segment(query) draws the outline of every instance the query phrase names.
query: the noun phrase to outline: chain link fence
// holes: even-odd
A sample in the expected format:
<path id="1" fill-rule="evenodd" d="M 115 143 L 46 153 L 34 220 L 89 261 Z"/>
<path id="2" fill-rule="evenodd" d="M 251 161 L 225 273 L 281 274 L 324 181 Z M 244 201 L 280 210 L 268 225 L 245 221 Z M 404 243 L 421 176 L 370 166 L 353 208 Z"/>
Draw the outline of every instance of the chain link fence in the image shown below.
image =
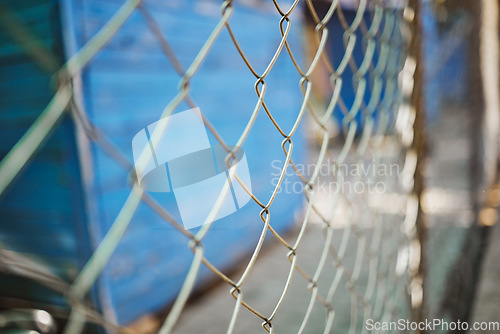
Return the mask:
<path id="1" fill-rule="evenodd" d="M 370 332 L 366 321 L 395 321 L 399 319 L 419 320 L 424 298 L 421 254 L 423 235 L 419 198 L 423 188 L 420 175 L 423 138 L 420 112 L 418 10 L 417 1 L 354 1 L 271 3 L 250 2 L 247 6 L 262 6 L 262 11 L 272 11 L 281 39 L 263 71 L 257 70 L 241 45 L 240 37 L 234 31 L 232 18 L 240 8 L 230 0 L 221 4 L 220 17 L 189 66 L 184 66 L 170 40 L 175 37 L 164 33 L 147 1 L 129 0 L 61 67 L 58 57 L 43 44 L 8 4 L 2 6 L 2 26 L 4 34 L 47 73 L 54 73 L 53 80 L 56 90 L 50 102 L 20 139 L 6 151 L 0 165 L 0 192 L 4 197 L 16 187 L 26 167 L 68 115 L 81 136 L 77 140 L 89 142 L 131 175 L 132 185 L 109 229 L 80 271 L 68 279 L 27 256 L 12 251 L 7 244 L 2 245 L 0 266 L 4 272 L 38 282 L 64 297 L 69 307 L 50 311 L 63 320 L 63 333 L 82 333 L 101 327 L 111 332 L 132 332 L 93 304 L 91 296 L 100 276 L 125 234 L 139 207 L 146 205 L 156 212 L 158 218 L 175 229 L 184 246 L 193 252 L 192 261 L 175 298 L 165 312 L 157 333 L 173 333 L 196 288 L 200 268 L 208 268 L 234 299 L 234 306 L 226 312 L 220 332 L 259 332 L 259 324 L 265 332 L 360 333 Z M 191 88 L 204 61 L 209 56 L 221 34 L 228 34 L 247 70 L 255 78 L 247 85 L 255 90 L 254 104 L 235 146 L 228 145 L 208 117 L 203 116 L 203 122 L 211 134 L 228 153 L 225 161 L 231 168 L 232 159 L 249 137 L 270 135 L 252 131 L 257 115 L 264 115 L 275 133 L 281 136 L 282 155 L 274 157 L 279 161 L 279 172 L 272 192 L 266 196 L 252 193 L 239 178 L 237 171 L 231 174 L 232 182 L 239 182 L 259 209 L 252 222 L 261 230 L 248 259 L 236 276 L 212 262 L 205 255 L 204 240 L 217 223 L 212 222 L 229 190 L 225 187 L 205 224 L 195 232 L 188 230 L 156 199 L 138 184 L 132 161 L 87 114 L 81 95 L 82 79 L 88 65 L 122 28 L 132 15 L 141 15 L 179 79 L 178 88 L 159 118 L 167 117 L 186 107 L 204 109 L 191 96 Z M 288 57 L 297 76 L 301 103 L 287 110 L 294 120 L 285 127 L 266 103 L 267 94 L 274 94 L 268 79 L 281 57 Z M 252 297 L 246 293 L 247 281 L 266 254 L 262 248 L 273 245 L 281 251 L 280 263 L 286 264 L 287 274 L 269 290 L 269 281 L 258 288 L 266 295 L 264 308 L 251 303 Z M 273 204 L 282 191 L 289 172 L 300 179 L 304 208 L 292 232 L 279 232 L 272 223 L 278 219 Z M 292 154 L 299 127 L 304 128 L 308 143 L 306 164 L 296 160 Z M 290 42 L 291 34 L 299 34 L 303 40 L 302 55 L 296 54 Z M 292 304 L 289 298 L 297 288 L 310 293 Z M 252 317 L 253 328 L 238 328 L 239 318 Z M 312 255 L 304 244 L 305 239 L 321 247 Z M 153 143 L 162 133 L 161 128 L 152 135 Z M 148 163 L 143 159 L 137 168 L 142 168 Z M 292 311 L 300 307 L 301 317 Z M 292 312 L 294 318 L 286 317 L 285 312 Z"/>

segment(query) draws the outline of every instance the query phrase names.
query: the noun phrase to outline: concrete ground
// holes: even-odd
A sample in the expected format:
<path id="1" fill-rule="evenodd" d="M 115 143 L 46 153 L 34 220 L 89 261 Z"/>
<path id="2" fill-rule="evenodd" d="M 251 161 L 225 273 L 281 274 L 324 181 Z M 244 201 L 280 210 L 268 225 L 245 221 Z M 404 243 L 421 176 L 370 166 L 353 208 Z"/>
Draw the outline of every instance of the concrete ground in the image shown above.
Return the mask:
<path id="1" fill-rule="evenodd" d="M 251 275 L 242 288 L 244 301 L 266 316 L 271 314 L 282 294 L 290 267 L 290 263 L 287 258 L 287 249 L 275 243 L 264 251 L 252 271 Z M 183 313 L 174 333 L 197 333 L 218 334 L 226 332 L 235 306 L 235 300 L 230 294 L 230 286 L 223 283 L 190 303 Z M 286 296 L 272 323 L 275 333 L 289 334 L 298 332 L 303 324 L 312 293 L 308 288 L 308 282 L 295 270 Z M 361 308 L 357 303 L 354 308 L 358 313 L 353 315 L 352 295 L 349 291 L 346 279 L 342 277 L 335 293 L 333 303 L 335 314 L 332 332 L 345 333 L 361 333 L 363 328 Z M 319 224 L 313 224 L 304 237 L 303 242 L 299 248 L 297 261 L 300 266 L 310 274 L 315 272 L 324 244 L 323 230 Z M 242 307 L 239 312 L 234 332 L 240 334 L 266 333 L 261 325 L 263 321 L 248 310 Z M 315 334 L 324 332 L 327 312 L 323 305 L 315 301 L 311 315 L 305 326 L 303 333 Z M 326 297 L 338 270 L 331 260 L 327 260 L 325 267 L 318 281 L 319 296 Z M 381 284 L 386 283 L 386 295 L 380 298 L 382 303 L 390 304 L 393 297 L 401 294 L 404 285 L 387 280 Z M 347 270 L 352 270 L 356 254 L 356 242 L 351 238 L 343 263 Z M 364 265 L 359 279 L 355 285 L 359 292 L 365 293 L 369 273 L 368 265 Z M 338 246 L 341 242 L 344 229 L 335 229 L 332 244 Z M 239 277 L 242 271 L 232 274 L 233 279 Z M 297 235 L 293 233 L 287 237 L 294 239 Z M 402 305 L 403 301 L 400 300 L 395 302 Z M 388 290 L 389 285 L 394 290 Z M 354 316 L 354 322 L 350 316 Z"/>

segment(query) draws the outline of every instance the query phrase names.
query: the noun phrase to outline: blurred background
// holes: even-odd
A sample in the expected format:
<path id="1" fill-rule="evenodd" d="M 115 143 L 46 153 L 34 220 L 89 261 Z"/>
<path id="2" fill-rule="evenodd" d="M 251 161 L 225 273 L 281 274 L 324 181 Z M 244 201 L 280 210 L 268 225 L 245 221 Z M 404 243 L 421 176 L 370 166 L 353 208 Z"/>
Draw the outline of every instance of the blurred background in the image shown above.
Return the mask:
<path id="1" fill-rule="evenodd" d="M 367 333 L 365 321 L 441 319 L 448 321 L 500 321 L 498 208 L 500 201 L 498 166 L 500 113 L 499 84 L 499 2 L 495 0 L 340 0 L 285 1 L 147 0 L 1 0 L 0 13 L 0 332 L 12 333 L 295 333 Z M 131 138 L 160 118 L 196 107 L 200 108 L 211 146 L 237 145 L 244 149 L 251 174 L 251 202 L 229 216 L 192 230 L 184 230 L 174 193 L 146 193 L 137 185 Z"/>

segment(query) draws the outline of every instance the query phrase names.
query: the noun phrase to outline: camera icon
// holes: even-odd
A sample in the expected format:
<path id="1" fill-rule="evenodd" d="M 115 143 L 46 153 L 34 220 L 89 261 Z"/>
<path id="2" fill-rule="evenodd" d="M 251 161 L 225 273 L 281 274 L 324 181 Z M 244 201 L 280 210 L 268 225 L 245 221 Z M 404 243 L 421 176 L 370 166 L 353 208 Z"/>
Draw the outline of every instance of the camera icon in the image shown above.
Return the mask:
<path id="1" fill-rule="evenodd" d="M 211 146 L 199 108 L 194 108 L 164 118 L 148 126 L 136 134 L 132 141 L 132 145 L 135 168 L 139 184 L 145 191 L 156 192 L 173 192 L 181 217 L 184 228 L 191 229 L 225 217 L 235 212 L 247 204 L 251 198 L 240 182 L 251 192 L 252 191 L 250 175 L 247 160 L 243 149 L 239 148 L 229 160 L 230 168 L 226 162 L 229 151 L 221 146 Z M 227 188 L 219 210 L 213 219 L 209 219 L 209 215 L 225 187 Z M 234 151 L 234 147 L 227 148 Z"/>

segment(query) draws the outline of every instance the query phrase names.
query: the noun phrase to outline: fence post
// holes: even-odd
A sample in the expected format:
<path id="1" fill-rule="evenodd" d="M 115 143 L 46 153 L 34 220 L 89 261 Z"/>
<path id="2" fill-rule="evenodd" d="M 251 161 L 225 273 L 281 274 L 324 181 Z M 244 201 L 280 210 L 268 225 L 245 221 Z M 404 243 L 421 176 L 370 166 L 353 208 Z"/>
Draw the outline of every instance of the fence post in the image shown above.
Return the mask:
<path id="1" fill-rule="evenodd" d="M 416 230 L 415 237 L 415 241 L 419 246 L 415 256 L 419 258 L 419 262 L 417 270 L 413 274 L 411 278 L 410 289 L 410 298 L 413 311 L 414 321 L 423 321 L 425 317 L 424 313 L 425 297 L 426 237 L 426 228 L 425 217 L 421 203 L 422 195 L 425 188 L 424 175 L 424 159 L 426 151 L 425 132 L 425 101 L 423 85 L 424 85 L 424 73 L 422 43 L 422 29 L 421 4 L 420 0 L 410 0 L 408 10 L 411 12 L 404 16 L 409 22 L 411 33 L 411 39 L 409 49 L 409 59 L 414 61 L 415 66 L 413 80 L 413 88 L 410 99 L 410 105 L 413 110 L 415 116 L 413 141 L 411 145 L 411 149 L 416 155 L 416 163 L 412 196 L 417 199 L 418 205 L 417 217 L 415 224 Z M 418 330 L 417 333 L 425 333 L 425 330 Z"/>

